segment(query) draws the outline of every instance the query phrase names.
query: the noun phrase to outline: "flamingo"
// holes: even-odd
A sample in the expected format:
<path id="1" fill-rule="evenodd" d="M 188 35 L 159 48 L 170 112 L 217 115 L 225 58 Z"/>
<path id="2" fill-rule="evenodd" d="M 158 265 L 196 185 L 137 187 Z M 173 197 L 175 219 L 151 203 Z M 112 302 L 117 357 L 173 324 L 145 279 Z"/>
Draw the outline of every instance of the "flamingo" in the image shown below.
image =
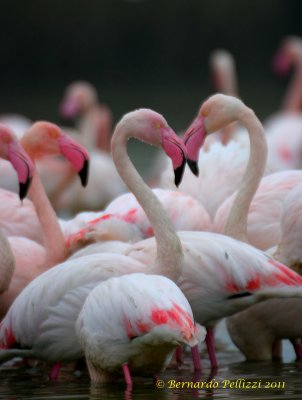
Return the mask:
<path id="1" fill-rule="evenodd" d="M 139 175 L 128 157 L 126 147 L 127 140 L 132 136 L 153 145 L 162 146 L 167 155 L 172 159 L 175 172 L 175 184 L 180 182 L 185 164 L 185 149 L 181 141 L 172 130 L 161 115 L 151 110 L 145 109 L 140 109 L 124 116 L 117 125 L 112 140 L 112 155 L 119 173 L 129 188 L 136 196 L 140 204 L 144 209 L 153 227 L 157 246 L 157 256 L 149 266 L 124 255 L 111 253 L 94 254 L 66 261 L 46 271 L 31 282 L 19 295 L 10 308 L 0 327 L 0 341 L 1 347 L 7 349 L 0 352 L 2 361 L 19 354 L 23 356 L 41 358 L 49 362 L 55 363 L 51 373 L 52 379 L 57 376 L 61 362 L 74 360 L 82 356 L 83 352 L 78 341 L 75 331 L 75 324 L 84 302 L 90 291 L 100 283 L 111 277 L 140 272 L 163 275 L 176 282 L 181 272 L 183 254 L 181 245 L 175 230 L 166 215 L 159 201 Z M 170 357 L 171 347 L 178 345 L 174 338 L 166 347 L 166 357 Z M 15 349 L 8 350 L 16 343 L 26 348 L 21 350 Z M 177 311 L 175 317 L 182 319 Z M 163 365 L 158 365 L 159 369 L 166 364 L 165 359 Z M 158 323 L 162 325 L 162 320 Z"/>
<path id="2" fill-rule="evenodd" d="M 295 67 L 295 74 L 285 95 L 282 107 L 282 111 L 269 118 L 265 125 L 269 149 L 268 157 L 268 161 L 273 171 L 278 171 L 286 169 L 290 169 L 301 168 L 302 124 L 301 105 L 302 107 L 302 38 L 294 36 L 289 36 L 284 39 L 281 44 L 274 61 L 274 66 L 277 72 L 284 74 L 288 72 L 292 65 Z"/>
<path id="3" fill-rule="evenodd" d="M 64 117 L 74 118 L 80 114 L 81 118 L 78 129 L 83 135 L 82 142 L 87 146 L 90 151 L 90 156 L 91 170 L 89 182 L 85 191 L 82 191 L 78 181 L 74 180 L 74 174 L 72 170 L 66 170 L 61 181 L 52 193 L 52 201 L 56 209 L 62 211 L 76 213 L 83 210 L 97 210 L 104 207 L 113 199 L 125 191 L 125 186 L 122 182 L 115 168 L 109 153 L 111 122 L 111 114 L 108 108 L 102 105 L 97 104 L 97 94 L 95 88 L 88 82 L 80 81 L 75 82 L 68 86 L 61 107 L 61 112 Z M 102 170 L 102 174 L 98 173 Z"/>
<path id="4" fill-rule="evenodd" d="M 295 350 L 298 359 L 302 359 L 302 345 L 295 340 L 302 336 L 301 299 L 274 299 L 254 306 L 227 319 L 227 327 L 233 341 L 248 360 L 268 360 L 277 355 L 276 351 L 275 342 L 281 339 L 286 338 L 291 340 Z M 283 211 L 281 221 L 282 238 L 277 248 L 273 252 L 274 258 L 286 264 L 301 275 L 302 271 L 301 265 L 302 259 L 300 242 L 302 205 L 301 200 L 302 186 L 298 185 L 291 191 L 290 191 L 283 204 Z M 272 310 L 279 310 L 275 315 Z"/>
<path id="5" fill-rule="evenodd" d="M 71 251 L 78 249 L 88 244 L 100 241 L 117 240 L 133 243 L 148 237 L 153 236 L 153 229 L 144 211 L 132 193 L 126 193 L 113 200 L 106 208 L 103 212 L 93 213 L 84 212 L 79 214 L 65 225 L 64 230 L 66 239 Z M 211 222 L 208 214 L 197 200 L 186 194 L 175 190 L 165 190 L 157 188 L 152 190 L 164 207 L 176 230 L 198 230 L 211 231 Z M 95 251 L 98 247 L 94 246 L 86 249 L 86 252 Z M 105 248 L 104 245 L 98 248 Z"/>
<path id="6" fill-rule="evenodd" d="M 266 149 L 262 126 L 252 110 L 247 107 L 238 99 L 219 94 L 209 98 L 202 106 L 199 114 L 185 134 L 185 140 L 187 152 L 191 167 L 196 165 L 198 152 L 197 147 L 203 143 L 206 132 L 213 132 L 238 119 L 245 125 L 249 133 L 251 142 L 251 154 L 243 181 L 229 216 L 225 233 L 229 236 L 208 232 L 178 232 L 184 251 L 184 267 L 178 284 L 190 303 L 196 320 L 207 328 L 207 334 L 206 341 L 212 366 L 217 367 L 217 361 L 214 348 L 214 340 L 212 328 L 216 321 L 226 316 L 231 315 L 269 297 L 282 297 L 284 293 L 280 286 L 285 285 L 301 285 L 302 278 L 293 271 L 257 249 L 239 240 L 246 240 L 245 229 L 246 223 L 244 216 L 247 210 L 245 203 L 251 199 L 265 167 Z M 129 246 L 125 253 L 141 262 L 151 263 L 155 256 L 155 240 L 151 238 Z M 290 295 L 290 289 L 285 295 Z"/>
<path id="7" fill-rule="evenodd" d="M 19 190 L 19 194 L 21 201 L 26 196 L 33 174 L 33 164 L 10 129 L 0 124 L 0 156 L 1 158 L 9 161 L 17 173 L 20 186 Z M 7 291 L 11 282 L 15 266 L 15 259 L 9 242 L 0 229 L 0 251 L 1 255 L 0 272 L 0 295 Z"/>
<path id="8" fill-rule="evenodd" d="M 83 348 L 91 380 L 98 383 L 114 379 L 115 375 L 123 369 L 127 384 L 132 385 L 129 369 L 140 374 L 156 374 L 167 367 L 176 346 L 186 344 L 192 347 L 196 346 L 205 336 L 204 329 L 200 331 L 195 325 L 191 308 L 186 298 L 174 282 L 164 276 L 139 274 L 137 273 L 109 279 L 101 283 L 90 292 L 83 306 L 76 323 L 76 331 L 82 348 Z"/>
<path id="9" fill-rule="evenodd" d="M 238 90 L 238 86 L 235 60 L 231 53 L 224 49 L 217 49 L 211 53 L 209 61 L 211 77 L 216 91 L 228 95 L 239 97 Z M 212 143 L 218 140 L 224 145 L 228 144 L 233 137 L 237 126 L 233 123 L 223 128 L 221 132 L 214 133 L 206 138 L 206 139 L 202 149 L 209 150 Z M 237 134 L 239 141 L 242 136 Z"/>
<path id="10" fill-rule="evenodd" d="M 41 183 L 38 173 L 34 170 L 31 188 L 28 191 L 34 205 L 34 215 L 38 215 L 43 246 L 38 243 L 17 233 L 14 234 L 19 236 L 9 236 L 9 241 L 13 251 L 16 261 L 14 274 L 9 289 L 1 296 L 0 315 L 3 316 L 15 298 L 29 282 L 42 272 L 66 258 L 68 254 L 68 250 L 65 244 L 65 240 L 58 221 Z M 84 185 L 87 181 L 88 163 L 88 154 L 84 148 L 75 142 L 62 132 L 56 125 L 46 122 L 41 121 L 34 124 L 25 134 L 21 140 L 22 145 L 33 160 L 34 160 L 46 154 L 51 155 L 61 154 L 69 160 L 79 174 Z M 15 215 L 13 207 L 16 202 L 8 202 L 6 207 L 11 210 L 9 213 L 5 213 L 6 217 L 20 218 L 20 214 L 17 210 L 21 207 L 19 204 Z M 31 217 L 22 213 L 26 216 L 22 222 L 26 224 Z M 17 228 L 22 225 L 20 220 L 17 220 Z M 6 218 L 6 223 L 14 223 L 14 219 L 9 221 Z M 10 197 L 16 196 L 11 192 Z"/>
<path id="11" fill-rule="evenodd" d="M 106 152 L 110 152 L 110 138 L 112 122 L 112 116 L 108 107 L 104 105 L 98 104 L 98 98 L 96 90 L 89 82 L 83 81 L 75 81 L 66 88 L 64 98 L 60 106 L 60 113 L 65 118 L 74 119 L 80 116 L 80 120 L 78 126 L 78 130 L 84 137 L 84 143 L 89 149 L 96 148 Z"/>
<path id="12" fill-rule="evenodd" d="M 264 133 L 262 128 L 258 127 L 254 132 L 254 136 L 250 135 L 251 145 L 251 153 L 249 163 L 249 168 L 252 172 L 251 174 L 247 173 L 242 181 L 241 188 L 233 201 L 231 210 L 228 215 L 227 222 L 224 227 L 224 232 L 229 235 L 238 239 L 246 241 L 250 240 L 247 230 L 248 211 L 255 192 L 260 181 L 266 160 L 266 145 L 264 139 Z M 188 157 L 193 158 L 197 155 L 194 146 L 194 140 L 198 147 L 202 142 L 205 134 L 203 118 L 208 112 L 209 105 L 213 98 L 211 98 L 201 107 L 200 114 L 194 122 L 194 129 L 189 128 L 185 137 L 187 143 Z M 267 181 L 272 178 L 271 187 L 278 190 L 269 192 L 268 197 L 273 198 L 275 202 L 275 208 L 282 207 L 281 196 L 284 198 L 289 189 L 293 187 L 291 181 L 287 182 L 283 178 L 283 185 L 285 186 L 280 194 L 280 188 L 273 179 L 277 177 L 277 184 L 281 174 L 274 174 L 263 179 Z M 245 316 L 252 314 L 255 316 L 260 314 L 259 321 L 265 312 L 258 313 L 254 310 L 267 310 L 270 304 L 266 302 L 248 311 L 245 311 L 241 320 L 239 315 L 235 316 L 232 320 L 239 321 L 233 325 L 238 325 L 240 320 L 244 324 Z M 275 329 L 276 321 L 272 322 L 273 328 L 269 335 L 270 339 L 275 336 L 271 333 L 275 330 L 278 339 L 278 332 L 282 331 L 284 336 L 286 329 L 283 328 Z M 250 111 L 245 107 L 241 105 L 241 118 L 247 118 Z M 239 335 L 237 335 L 234 328 L 232 328 L 233 335 L 239 344 L 243 344 L 243 338 L 238 339 Z M 258 190 L 263 198 L 267 195 L 266 190 Z M 301 349 L 295 343 L 295 348 L 298 355 L 302 353 Z M 235 99 L 229 98 L 229 101 L 234 103 L 233 106 L 237 105 Z M 283 261 L 290 261 L 288 259 L 277 257 Z M 286 337 L 291 337 L 292 333 L 288 332 Z M 262 220 L 262 225 L 264 219 L 268 216 L 263 215 Z M 282 308 L 286 307 L 286 303 L 282 303 Z M 286 179 L 290 172 L 286 172 L 285 176 Z M 219 217 L 220 209 L 215 218 Z M 199 130 L 195 128 L 199 124 Z M 292 171 L 297 175 L 298 171 Z M 294 210 L 291 215 L 295 215 Z M 259 326 L 258 321 L 255 326 Z M 242 330 L 238 327 L 238 332 Z M 266 332 L 270 329 L 264 329 Z M 290 248 L 287 244 L 286 248 Z M 264 319 L 264 326 L 266 320 Z M 248 354 L 255 354 L 254 352 Z M 284 244 L 280 247 L 283 248 Z"/>

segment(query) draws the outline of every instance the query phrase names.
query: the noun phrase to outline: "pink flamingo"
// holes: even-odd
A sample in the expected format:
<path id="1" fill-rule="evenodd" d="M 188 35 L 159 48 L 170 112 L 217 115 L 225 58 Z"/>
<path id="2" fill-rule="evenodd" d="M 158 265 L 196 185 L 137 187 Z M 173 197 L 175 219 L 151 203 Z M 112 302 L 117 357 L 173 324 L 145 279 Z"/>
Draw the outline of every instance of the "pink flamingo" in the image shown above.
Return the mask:
<path id="1" fill-rule="evenodd" d="M 31 161 L 23 149 L 10 129 L 0 124 L 0 157 L 9 161 L 17 173 L 20 185 L 19 194 L 21 200 L 25 197 L 31 181 L 34 167 Z M 15 266 L 15 259 L 9 242 L 1 230 L 0 233 L 0 249 L 1 253 L 0 274 L 0 295 L 7 291 L 11 282 Z"/>
<path id="2" fill-rule="evenodd" d="M 91 149 L 96 148 L 106 152 L 110 152 L 110 140 L 112 125 L 112 116 L 109 108 L 104 105 L 98 104 L 98 98 L 96 90 L 89 82 L 81 81 L 75 81 L 67 87 L 64 98 L 61 104 L 60 109 L 61 115 L 66 118 L 73 119 L 80 117 L 80 120 L 78 126 L 78 130 L 84 137 L 85 146 Z"/>
<path id="3" fill-rule="evenodd" d="M 102 105 L 97 104 L 97 93 L 93 86 L 87 82 L 75 82 L 68 87 L 61 106 L 61 111 L 64 116 L 70 118 L 81 117 L 80 123 L 78 128 L 83 136 L 81 141 L 90 149 L 90 156 L 91 170 L 89 182 L 85 191 L 82 191 L 78 181 L 74 179 L 74 172 L 69 169 L 63 175 L 63 179 L 58 184 L 52 194 L 52 202 L 57 210 L 66 211 L 74 213 L 84 210 L 97 210 L 104 207 L 113 199 L 125 191 L 125 187 L 120 178 L 109 154 L 111 122 L 111 114 L 108 108 Z M 102 170 L 102 174 L 98 173 Z"/>
<path id="4" fill-rule="evenodd" d="M 42 245 L 25 237 L 9 237 L 9 241 L 13 251 L 16 261 L 14 274 L 9 289 L 1 297 L 0 315 L 3 316 L 15 298 L 28 283 L 38 275 L 53 265 L 64 260 L 68 256 L 68 251 L 65 244 L 65 240 L 56 216 L 43 188 L 38 174 L 34 171 L 32 183 L 29 193 L 35 208 L 35 212 L 38 216 L 42 234 Z M 21 141 L 23 146 L 32 159 L 34 160 L 46 154 L 51 155 L 61 154 L 69 160 L 79 174 L 84 185 L 87 181 L 88 163 L 88 154 L 84 148 L 72 140 L 59 129 L 56 125 L 46 122 L 37 122 L 26 132 Z M 8 202 L 7 207 L 12 208 L 15 203 Z M 22 223 L 28 223 L 28 215 Z M 8 215 L 14 217 L 13 210 Z M 18 227 L 21 221 L 17 221 Z M 19 217 L 18 212 L 15 216 Z M 12 219 L 11 223 L 15 223 Z"/>
<path id="5" fill-rule="evenodd" d="M 228 95 L 239 97 L 238 88 L 235 59 L 229 51 L 222 49 L 217 49 L 210 54 L 210 59 L 209 61 L 211 77 L 216 91 Z M 225 127 L 219 132 L 213 134 L 206 138 L 203 149 L 208 150 L 213 142 L 218 140 L 225 145 L 229 143 L 234 137 L 234 135 L 237 125 L 234 123 Z M 242 137 L 240 134 L 239 139 Z"/>
<path id="6" fill-rule="evenodd" d="M 294 347 L 298 359 L 302 359 L 302 345 L 295 340 L 301 337 L 302 333 L 301 304 L 301 299 L 273 299 L 254 306 L 227 319 L 227 326 L 232 339 L 240 350 L 248 360 L 266 360 L 279 355 L 275 345 L 276 341 L 285 338 L 290 339 Z M 302 206 L 301 198 L 302 190 L 302 186 L 298 184 L 288 195 L 283 204 L 283 210 L 281 222 L 282 239 L 274 253 L 274 257 L 280 261 L 286 264 L 301 275 L 302 271 L 301 265 L 302 259 L 300 242 Z M 273 309 L 278 310 L 278 314 L 271 313 Z"/>
<path id="7" fill-rule="evenodd" d="M 73 251 L 90 243 L 109 240 L 118 240 L 133 243 L 148 237 L 153 236 L 153 229 L 144 211 L 132 193 L 127 193 L 120 196 L 111 202 L 102 213 L 81 213 L 74 219 L 68 222 L 65 228 L 66 238 L 72 252 Z M 152 189 L 153 193 L 157 196 L 164 208 L 169 218 L 172 222 L 176 230 L 198 230 L 211 231 L 211 223 L 209 215 L 198 201 L 190 196 L 175 190 Z M 92 248 L 93 252 L 100 247 L 94 246 L 86 249 L 89 254 Z"/>
<path id="8" fill-rule="evenodd" d="M 162 276 L 139 274 L 131 274 L 109 279 L 101 283 L 89 293 L 77 320 L 76 329 L 80 344 L 84 351 L 91 380 L 97 383 L 115 379 L 115 375 L 123 371 L 127 385 L 133 385 L 129 369 L 134 373 L 153 375 L 162 371 L 167 365 L 177 344 L 186 344 L 193 348 L 205 337 L 205 332 L 195 325 L 191 308 L 186 298 L 174 282 Z"/>
<path id="9" fill-rule="evenodd" d="M 251 135 L 251 153 L 249 163 L 249 167 L 236 197 L 232 196 L 232 208 L 228 215 L 226 224 L 223 224 L 225 233 L 241 240 L 250 241 L 249 230 L 247 229 L 248 211 L 251 203 L 258 204 L 253 197 L 262 175 L 266 159 L 266 146 L 264 140 L 264 133 L 262 129 L 254 130 L 254 136 Z M 263 213 L 261 223 L 259 218 L 258 227 L 262 226 L 264 220 L 273 217 L 276 225 L 280 225 L 280 221 L 276 220 L 276 214 L 281 214 L 282 202 L 287 194 L 294 186 L 298 184 L 298 179 L 293 183 L 291 179 L 287 180 L 290 174 L 297 177 L 302 177 L 298 171 L 290 171 L 282 173 L 274 174 L 263 179 L 257 193 L 259 192 L 259 197 L 266 205 L 276 203 L 270 215 Z M 201 107 L 200 114 L 194 122 L 195 130 L 189 129 L 185 138 L 187 142 L 188 157 L 192 159 L 196 156 L 196 150 L 193 146 L 198 146 L 202 143 L 205 133 L 204 124 L 207 128 L 208 112 L 208 107 L 214 97 L 211 98 Z M 248 316 L 251 312 L 255 315 L 261 314 L 254 310 L 266 310 L 266 303 L 241 314 Z M 250 111 L 243 108 L 241 118 L 247 118 Z M 279 330 L 275 330 L 276 334 L 275 338 L 278 338 L 278 333 L 287 331 L 281 325 Z M 276 323 L 274 320 L 269 338 L 274 338 L 273 334 Z M 271 185 L 272 190 L 268 191 L 263 182 L 268 181 Z M 219 220 L 222 212 L 220 208 L 215 218 L 215 222 Z M 234 334 L 235 328 L 232 331 L 235 337 L 236 343 L 243 343 L 238 338 L 239 335 Z M 239 315 L 234 317 L 234 321 L 238 321 L 237 326 L 240 320 Z M 297 353 L 301 352 L 296 344 L 295 346 Z M 290 339 L 292 333 L 288 331 L 287 335 Z M 195 129 L 199 122 L 200 126 L 198 131 Z M 236 100 L 229 100 L 236 104 Z M 287 259 L 280 259 L 283 261 L 290 261 Z M 251 207 L 250 212 L 256 209 Z M 247 318 L 243 317 L 241 323 Z M 206 115 L 205 122 L 202 121 Z M 248 173 L 249 169 L 253 173 Z M 285 308 L 287 303 L 284 303 Z M 241 334 L 243 329 L 240 329 Z"/>
<path id="10" fill-rule="evenodd" d="M 181 245 L 175 230 L 166 215 L 159 201 L 139 175 L 132 164 L 127 154 L 126 144 L 128 139 L 133 136 L 148 143 L 162 147 L 168 156 L 172 158 L 176 184 L 180 182 L 185 163 L 185 150 L 181 141 L 175 134 L 161 115 L 150 110 L 141 109 L 124 116 L 117 126 L 112 141 L 112 155 L 118 170 L 129 189 L 133 192 L 144 209 L 153 227 L 157 246 L 157 255 L 154 262 L 148 266 L 124 255 L 109 253 L 91 255 L 67 261 L 52 268 L 42 274 L 32 281 L 18 296 L 2 322 L 0 329 L 0 340 L 2 348 L 10 348 L 16 342 L 30 350 L 3 350 L 1 354 L 2 361 L 17 354 L 29 357 L 37 357 L 55 363 L 51 376 L 55 378 L 59 369 L 59 362 L 69 361 L 79 358 L 83 353 L 75 333 L 74 326 L 84 302 L 89 292 L 101 282 L 111 277 L 137 272 L 141 272 L 164 275 L 174 281 L 178 279 L 181 271 L 183 254 Z M 181 319 L 177 311 L 175 317 Z M 171 350 L 171 341 L 168 346 Z M 160 320 L 159 325 L 164 321 Z M 166 354 L 170 353 L 169 349 Z"/>
<path id="11" fill-rule="evenodd" d="M 277 72 L 284 74 L 290 70 L 291 66 L 295 66 L 295 73 L 293 78 L 287 91 L 283 102 L 282 111 L 269 119 L 265 124 L 269 149 L 268 158 L 268 162 L 273 172 L 286 169 L 302 168 L 301 159 L 302 137 L 301 133 L 302 127 L 302 117 L 301 113 L 302 99 L 302 39 L 299 37 L 291 36 L 284 39 L 281 44 L 280 48 L 274 60 L 274 65 Z"/>

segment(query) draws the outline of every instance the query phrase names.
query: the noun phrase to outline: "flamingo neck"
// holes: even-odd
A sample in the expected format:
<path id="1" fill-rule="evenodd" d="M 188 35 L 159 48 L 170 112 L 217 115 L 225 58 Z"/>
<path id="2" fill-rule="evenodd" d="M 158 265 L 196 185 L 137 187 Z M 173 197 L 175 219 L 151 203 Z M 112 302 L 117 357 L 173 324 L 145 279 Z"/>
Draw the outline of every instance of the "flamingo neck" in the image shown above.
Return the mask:
<path id="1" fill-rule="evenodd" d="M 295 63 L 295 67 L 296 67 L 294 75 L 291 81 L 288 89 L 286 93 L 282 108 L 286 112 L 300 112 L 302 104 L 302 51 L 297 57 Z"/>
<path id="2" fill-rule="evenodd" d="M 245 172 L 229 214 L 224 230 L 224 234 L 235 238 L 236 239 L 247 242 L 247 223 L 249 208 L 254 195 L 258 187 L 264 172 L 267 158 L 267 145 L 263 128 L 260 122 L 252 110 L 246 107 L 245 107 L 237 120 L 244 125 L 248 131 L 250 142 L 250 153 L 248 163 Z"/>
<path id="3" fill-rule="evenodd" d="M 100 150 L 110 154 L 111 119 L 110 111 L 104 106 L 102 106 L 97 103 L 93 103 L 83 111 L 79 123 L 79 131 L 83 133 L 85 143 L 88 148 Z"/>
<path id="4" fill-rule="evenodd" d="M 218 80 L 218 86 L 216 89 L 223 94 L 239 98 L 238 89 L 238 85 L 237 81 L 235 65 L 230 61 L 218 69 L 218 74 L 220 78 Z M 220 141 L 223 145 L 227 145 L 232 139 L 235 132 L 238 127 L 238 123 L 233 123 L 223 127 L 220 131 Z"/>
<path id="5" fill-rule="evenodd" d="M 118 125 L 112 137 L 111 146 L 112 156 L 118 172 L 130 191 L 132 192 L 141 206 L 144 210 L 149 220 L 154 231 L 154 234 L 157 245 L 157 257 L 150 273 L 164 275 L 172 280 L 176 281 L 180 275 L 183 256 L 182 247 L 180 241 L 172 224 L 168 218 L 162 204 L 151 190 L 145 183 L 133 165 L 127 154 L 127 142 L 130 137 L 135 137 L 140 140 L 139 134 L 131 133 L 122 125 Z"/>
<path id="6" fill-rule="evenodd" d="M 235 70 L 235 67 L 229 63 L 221 73 L 221 86 L 218 90 L 227 95 L 238 97 L 238 88 Z"/>
<path id="7" fill-rule="evenodd" d="M 50 202 L 47 196 L 39 176 L 35 170 L 29 193 L 29 196 L 34 205 L 42 228 L 44 247 L 46 252 L 45 267 L 46 268 L 61 262 L 67 257 L 67 252 L 65 244 L 65 240 L 56 215 Z"/>
<path id="8" fill-rule="evenodd" d="M 9 243 L 6 237 L 0 232 L 0 257 L 1 261 L 0 266 L 0 295 L 9 288 L 10 283 L 13 275 L 15 264 L 15 260 Z"/>

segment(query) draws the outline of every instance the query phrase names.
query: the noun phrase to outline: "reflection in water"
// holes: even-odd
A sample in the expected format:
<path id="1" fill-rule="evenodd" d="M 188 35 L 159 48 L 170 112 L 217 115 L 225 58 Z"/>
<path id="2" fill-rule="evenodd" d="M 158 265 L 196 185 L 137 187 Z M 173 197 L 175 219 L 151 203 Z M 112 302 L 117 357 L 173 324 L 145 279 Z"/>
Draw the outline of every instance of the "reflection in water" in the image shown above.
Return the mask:
<path id="1" fill-rule="evenodd" d="M 302 398 L 302 388 L 301 383 L 302 363 L 261 362 L 261 363 L 242 362 L 242 357 L 237 351 L 219 352 L 220 369 L 211 372 L 208 359 L 204 361 L 204 369 L 198 373 L 193 373 L 190 356 L 186 356 L 184 365 L 179 369 L 174 365 L 158 378 L 161 382 L 159 386 L 151 379 L 135 378 L 133 388 L 126 388 L 122 379 L 113 384 L 99 385 L 92 385 L 86 372 L 82 373 L 80 377 L 75 375 L 72 368 L 64 369 L 57 384 L 50 382 L 45 371 L 40 368 L 29 368 L 25 366 L 4 367 L 0 369 L 1 382 L 0 389 L 0 399 L 33 399 L 37 400 L 68 399 L 87 399 L 91 400 L 102 399 L 115 400 L 119 399 L 134 400 L 154 399 L 159 400 L 220 399 L 251 399 L 255 400 L 262 399 L 281 398 L 292 399 Z M 249 382 L 253 383 L 256 388 L 249 387 Z"/>

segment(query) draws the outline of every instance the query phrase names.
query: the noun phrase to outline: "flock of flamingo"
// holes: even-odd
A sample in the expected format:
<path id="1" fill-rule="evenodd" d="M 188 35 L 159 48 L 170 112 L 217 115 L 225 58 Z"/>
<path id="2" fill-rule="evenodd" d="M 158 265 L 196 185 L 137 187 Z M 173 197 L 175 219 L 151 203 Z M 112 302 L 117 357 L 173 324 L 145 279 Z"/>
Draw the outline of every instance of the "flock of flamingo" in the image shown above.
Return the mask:
<path id="1" fill-rule="evenodd" d="M 134 375 L 156 375 L 168 367 L 173 355 L 180 364 L 183 346 L 190 346 L 195 370 L 201 370 L 200 343 L 205 340 L 212 368 L 218 368 L 214 336 L 216 323 L 225 317 L 231 339 L 248 360 L 270 360 L 281 355 L 281 339 L 290 339 L 298 359 L 302 359 L 302 323 L 300 311 L 302 304 L 302 248 L 300 242 L 302 224 L 302 38 L 288 37 L 281 44 L 274 62 L 276 71 L 287 73 L 292 66 L 295 71 L 280 112 L 262 124 L 253 111 L 239 99 L 234 59 L 227 51 L 220 50 L 213 53 L 210 60 L 215 84 L 218 92 L 203 102 L 195 118 L 182 137 L 175 133 L 161 114 L 144 108 L 127 113 L 117 124 L 112 135 L 112 116 L 109 108 L 99 103 L 95 89 L 88 82 L 75 82 L 67 88 L 60 109 L 62 115 L 76 121 L 76 129 L 62 127 L 43 121 L 33 123 L 25 118 L 6 116 L 0 117 L 0 198 L 0 253 L 0 363 L 17 357 L 40 360 L 49 365 L 49 378 L 57 380 L 62 363 L 76 362 L 84 357 L 92 381 L 99 383 L 115 380 L 118 375 L 124 376 L 127 385 L 132 385 Z M 152 189 L 145 183 L 128 156 L 126 143 L 131 137 L 163 149 L 157 159 L 160 170 L 155 168 L 152 181 L 157 187 Z M 57 217 L 67 212 L 72 216 L 69 220 Z"/>

